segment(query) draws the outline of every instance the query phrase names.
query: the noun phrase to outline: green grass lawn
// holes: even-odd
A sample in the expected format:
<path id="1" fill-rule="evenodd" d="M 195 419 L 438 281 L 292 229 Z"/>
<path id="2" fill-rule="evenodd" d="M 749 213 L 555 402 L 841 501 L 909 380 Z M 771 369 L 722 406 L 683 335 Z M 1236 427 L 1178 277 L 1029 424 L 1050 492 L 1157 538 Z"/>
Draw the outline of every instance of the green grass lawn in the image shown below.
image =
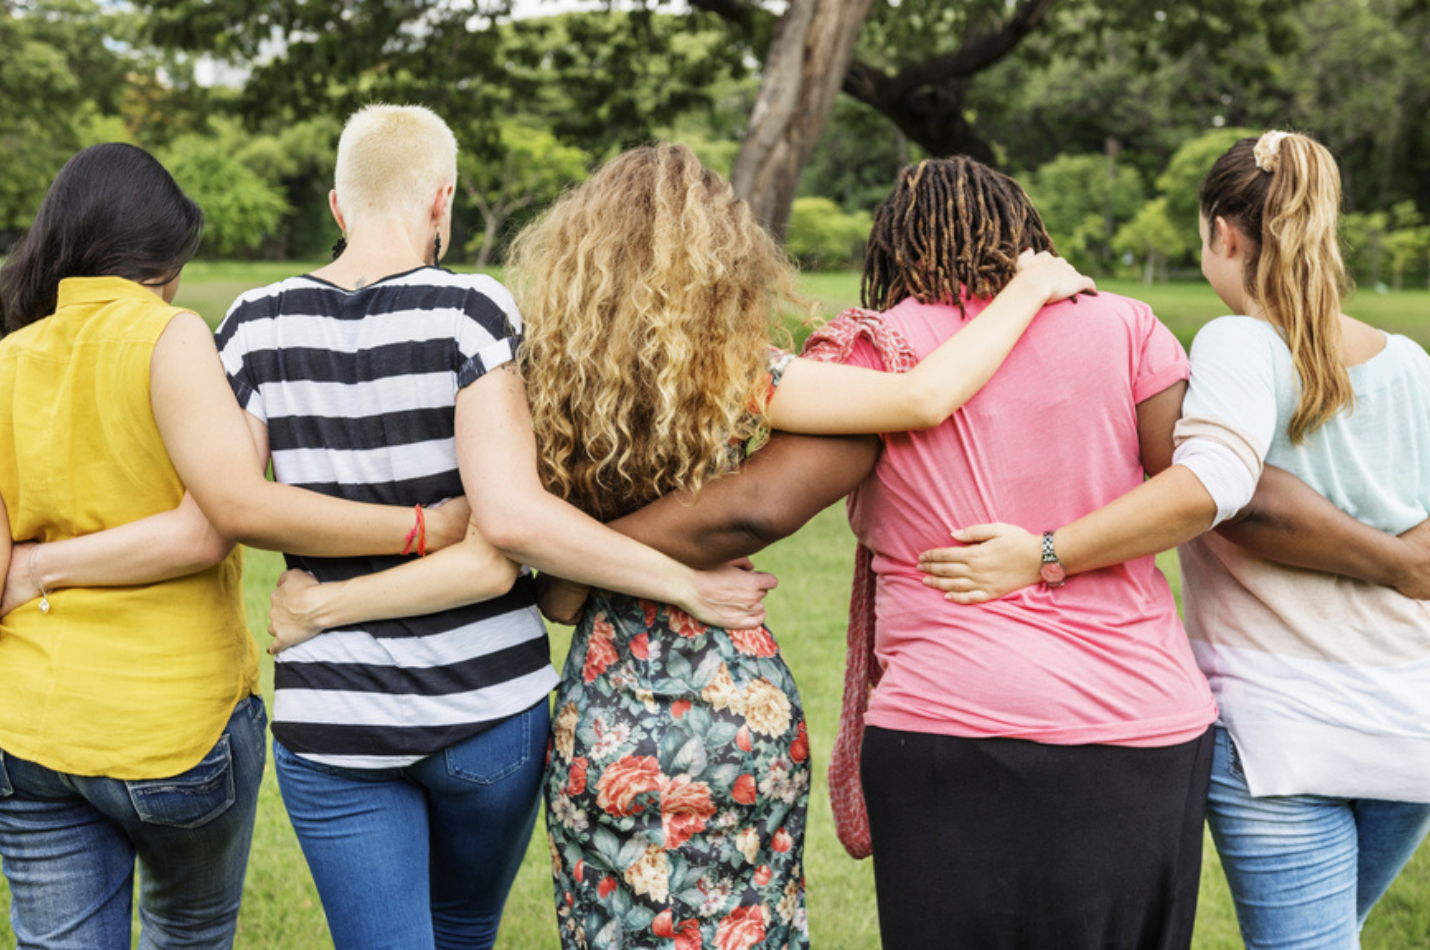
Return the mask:
<path id="1" fill-rule="evenodd" d="M 821 950 L 872 950 L 878 946 L 871 865 L 847 858 L 834 837 L 824 773 L 840 709 L 846 610 L 854 544 L 839 506 L 823 513 L 800 532 L 756 557 L 760 568 L 776 573 L 782 582 L 769 601 L 770 621 L 799 683 L 809 721 L 815 773 L 806 855 L 810 923 L 814 945 Z M 271 769 L 264 781 L 237 942 L 239 948 L 298 950 L 331 947 L 316 894 L 281 803 Z M 1430 849 L 1422 848 L 1371 918 L 1362 941 L 1367 950 L 1430 948 Z M 543 950 L 556 944 L 549 867 L 542 828 L 538 826 L 509 902 L 498 946 L 506 950 Z M 192 265 L 187 270 L 178 301 L 216 323 L 234 296 L 245 289 L 304 269 L 292 264 Z M 1201 323 L 1225 310 L 1204 284 L 1148 286 L 1103 281 L 1102 288 L 1146 298 L 1186 343 Z M 1228 950 L 1241 946 L 1228 894 L 1213 848 L 1208 839 L 1195 946 L 1200 950 Z M 1430 344 L 1430 292 L 1408 292 L 1396 295 L 1361 295 L 1347 307 L 1350 312 Z M 282 565 L 276 554 L 248 551 L 244 587 L 250 627 L 264 645 L 268 593 Z M 833 313 L 858 301 L 857 274 L 810 274 L 804 286 Z M 565 653 L 569 631 L 553 630 L 557 667 Z M 1174 555 L 1160 559 L 1176 590 L 1179 585 Z M 264 655 L 264 687 L 271 697 L 271 661 Z M 0 948 L 15 947 L 7 928 L 0 927 Z M 8 894 L 0 894 L 0 906 L 8 906 Z"/>

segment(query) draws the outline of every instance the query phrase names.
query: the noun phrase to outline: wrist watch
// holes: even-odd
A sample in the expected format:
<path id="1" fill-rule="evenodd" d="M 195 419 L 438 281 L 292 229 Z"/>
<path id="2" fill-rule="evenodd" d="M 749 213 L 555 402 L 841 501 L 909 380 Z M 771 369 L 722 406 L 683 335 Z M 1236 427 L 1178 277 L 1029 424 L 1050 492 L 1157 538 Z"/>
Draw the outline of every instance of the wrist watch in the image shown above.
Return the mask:
<path id="1" fill-rule="evenodd" d="M 1057 557 L 1054 546 L 1054 531 L 1047 531 L 1042 534 L 1042 563 L 1040 569 L 1040 575 L 1044 583 L 1051 588 L 1062 587 L 1066 579 L 1066 571 Z"/>

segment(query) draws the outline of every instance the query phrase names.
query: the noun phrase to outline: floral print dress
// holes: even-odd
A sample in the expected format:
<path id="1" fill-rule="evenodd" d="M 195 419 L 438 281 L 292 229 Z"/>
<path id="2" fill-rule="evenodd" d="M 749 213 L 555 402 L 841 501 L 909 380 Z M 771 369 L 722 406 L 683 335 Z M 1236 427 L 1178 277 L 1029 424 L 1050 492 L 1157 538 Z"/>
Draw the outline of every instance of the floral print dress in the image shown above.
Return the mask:
<path id="1" fill-rule="evenodd" d="M 808 948 L 802 857 L 810 774 L 806 724 L 792 677 L 768 629 L 733 631 L 702 625 L 677 608 L 603 592 L 594 595 L 576 632 L 557 699 L 553 749 L 544 790 L 559 926 L 563 948 L 654 948 L 734 950 Z"/>

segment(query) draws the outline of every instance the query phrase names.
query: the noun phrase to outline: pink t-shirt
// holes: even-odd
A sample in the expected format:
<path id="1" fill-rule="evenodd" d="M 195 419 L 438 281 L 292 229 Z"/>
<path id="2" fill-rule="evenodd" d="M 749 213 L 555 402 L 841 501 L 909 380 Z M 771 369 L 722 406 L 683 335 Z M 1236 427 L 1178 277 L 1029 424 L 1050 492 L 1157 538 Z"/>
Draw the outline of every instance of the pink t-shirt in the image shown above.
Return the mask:
<path id="1" fill-rule="evenodd" d="M 949 543 L 949 529 L 1001 520 L 1037 533 L 1058 528 L 1141 484 L 1136 404 L 1189 376 L 1187 359 L 1181 345 L 1142 302 L 1105 293 L 1045 308 L 992 380 L 948 421 L 928 431 L 888 435 L 874 473 L 849 498 L 849 517 L 855 532 L 872 551 L 877 581 L 877 656 L 884 674 L 871 699 L 866 723 L 884 728 L 970 737 L 1011 737 L 1055 744 L 1172 745 L 1198 737 L 1216 717 L 1215 703 L 1190 651 L 1169 587 L 1151 557 L 1071 577 L 1059 590 L 1039 584 L 982 606 L 957 606 L 923 584 L 915 565 L 920 551 Z M 955 307 L 906 300 L 883 315 L 923 358 L 965 323 Z M 861 339 L 848 362 L 883 369 L 873 346 Z M 969 319 L 986 303 L 969 300 Z"/>

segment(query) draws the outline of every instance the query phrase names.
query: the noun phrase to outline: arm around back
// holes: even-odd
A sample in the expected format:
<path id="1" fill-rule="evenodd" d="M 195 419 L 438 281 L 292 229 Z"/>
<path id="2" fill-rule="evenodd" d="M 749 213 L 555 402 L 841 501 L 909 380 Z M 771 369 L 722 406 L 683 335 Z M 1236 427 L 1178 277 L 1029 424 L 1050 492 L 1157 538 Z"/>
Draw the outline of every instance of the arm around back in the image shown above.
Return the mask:
<path id="1" fill-rule="evenodd" d="M 181 313 L 171 321 L 157 342 L 151 360 L 151 398 L 156 422 L 173 465 L 207 519 L 226 540 L 297 554 L 340 556 L 401 552 L 412 518 L 410 510 L 349 502 L 268 481 L 253 438 L 227 382 L 209 328 L 193 313 Z"/>
<path id="2" fill-rule="evenodd" d="M 880 445 L 875 437 L 804 436 L 779 432 L 737 472 L 707 483 L 697 497 L 685 492 L 674 493 L 612 523 L 610 527 L 695 568 L 709 567 L 752 554 L 796 531 L 817 513 L 843 497 L 868 475 L 877 459 Z"/>
<path id="3" fill-rule="evenodd" d="M 102 587 L 154 583 L 188 575 L 215 566 L 227 556 L 234 544 L 213 528 L 190 493 L 186 494 L 177 508 L 100 532 L 38 545 L 29 541 L 16 546 L 17 554 L 5 576 L 4 596 L 0 601 L 0 615 L 40 595 L 40 588 L 47 590 L 72 587 Z"/>
<path id="4" fill-rule="evenodd" d="M 706 622 L 737 629 L 760 626 L 765 616 L 761 598 L 774 582 L 771 577 L 729 568 L 698 572 L 611 529 L 544 490 L 539 479 L 536 445 L 523 383 L 517 374 L 504 367 L 486 374 L 460 392 L 457 405 L 457 441 L 463 483 L 469 493 L 473 519 L 484 538 L 511 559 L 577 582 L 671 603 Z"/>

